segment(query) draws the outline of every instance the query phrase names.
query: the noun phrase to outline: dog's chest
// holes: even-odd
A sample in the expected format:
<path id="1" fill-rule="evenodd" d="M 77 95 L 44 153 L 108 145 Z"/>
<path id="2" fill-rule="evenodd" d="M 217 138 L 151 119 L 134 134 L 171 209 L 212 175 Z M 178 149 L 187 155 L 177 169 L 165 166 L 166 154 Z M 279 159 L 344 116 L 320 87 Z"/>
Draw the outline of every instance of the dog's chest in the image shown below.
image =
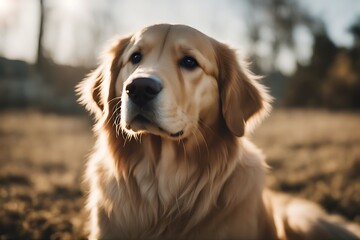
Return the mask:
<path id="1" fill-rule="evenodd" d="M 116 227 L 127 236 L 131 236 L 139 234 L 137 237 L 153 235 L 155 236 L 163 234 L 164 231 L 168 231 L 169 223 L 182 222 L 185 215 L 190 215 L 192 207 L 192 203 L 189 199 L 197 199 L 193 192 L 187 190 L 187 187 L 192 186 L 197 182 L 199 177 L 194 175 L 194 171 L 192 166 L 188 164 L 188 159 L 180 159 L 171 145 L 162 147 L 161 157 L 157 161 L 156 167 L 153 165 L 154 159 L 150 159 L 152 155 L 146 155 L 140 159 L 127 179 L 113 180 L 108 182 L 106 188 L 107 189 L 108 201 L 112 202 L 111 206 L 110 222 L 115 223 Z"/>

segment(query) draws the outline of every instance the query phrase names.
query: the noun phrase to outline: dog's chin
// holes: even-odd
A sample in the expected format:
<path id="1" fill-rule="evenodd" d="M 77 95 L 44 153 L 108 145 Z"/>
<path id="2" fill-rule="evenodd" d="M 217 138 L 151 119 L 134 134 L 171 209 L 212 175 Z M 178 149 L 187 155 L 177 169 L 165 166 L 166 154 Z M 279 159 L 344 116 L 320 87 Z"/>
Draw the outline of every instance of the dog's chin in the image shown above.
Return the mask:
<path id="1" fill-rule="evenodd" d="M 139 114 L 135 117 L 128 123 L 125 124 L 124 129 L 129 135 L 134 136 L 142 134 L 150 134 L 173 140 L 180 140 L 184 138 L 185 138 L 185 133 L 183 129 L 179 131 L 172 132 L 165 129 L 158 124 L 156 122 L 149 119 L 144 116 Z"/>

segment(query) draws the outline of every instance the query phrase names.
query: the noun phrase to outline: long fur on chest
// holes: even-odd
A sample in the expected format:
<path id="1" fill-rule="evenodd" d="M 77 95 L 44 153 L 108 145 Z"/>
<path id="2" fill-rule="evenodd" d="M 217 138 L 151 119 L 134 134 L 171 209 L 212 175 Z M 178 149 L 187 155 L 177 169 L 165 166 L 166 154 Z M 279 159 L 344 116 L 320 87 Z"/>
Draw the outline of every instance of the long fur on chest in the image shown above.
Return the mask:
<path id="1" fill-rule="evenodd" d="M 90 183 L 91 188 L 88 205 L 92 215 L 92 222 L 107 217 L 108 221 L 98 221 L 103 223 L 108 222 L 109 227 L 117 229 L 117 237 L 133 237 L 138 238 L 151 236 L 156 237 L 170 235 L 190 235 L 194 232 L 201 232 L 212 220 L 212 215 L 216 216 L 220 212 L 224 213 L 224 209 L 231 210 L 233 204 L 244 201 L 250 190 L 261 192 L 263 181 L 263 165 L 262 156 L 254 146 L 244 139 L 240 143 L 237 139 L 225 136 L 219 136 L 224 141 L 209 141 L 209 136 L 204 136 L 200 139 L 195 136 L 192 140 L 175 142 L 150 135 L 145 135 L 140 139 L 127 139 L 117 136 L 117 141 L 109 142 L 109 135 L 104 134 L 99 136 L 95 153 L 89 161 L 87 172 L 87 178 Z M 257 175 L 256 182 L 242 181 L 248 179 L 250 175 Z M 98 226 L 98 222 L 94 222 L 90 225 L 94 228 Z M 239 191 L 233 191 L 236 184 Z"/>

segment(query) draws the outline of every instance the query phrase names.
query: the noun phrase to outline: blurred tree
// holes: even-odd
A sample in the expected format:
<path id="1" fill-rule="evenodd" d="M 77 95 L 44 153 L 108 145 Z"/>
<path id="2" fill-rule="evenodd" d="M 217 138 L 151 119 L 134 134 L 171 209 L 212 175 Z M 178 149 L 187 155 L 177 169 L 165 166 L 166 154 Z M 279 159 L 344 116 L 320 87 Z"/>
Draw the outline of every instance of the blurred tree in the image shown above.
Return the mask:
<path id="1" fill-rule="evenodd" d="M 338 108 L 360 108 L 360 16 L 348 30 L 354 35 L 354 45 L 349 49 L 342 49 L 337 47 L 328 36 L 324 25 L 319 19 L 311 16 L 306 10 L 302 8 L 297 0 L 253 0 L 247 2 L 253 11 L 247 18 L 252 46 L 250 50 L 254 64 L 255 72 L 267 75 L 266 84 L 278 92 L 272 91 L 276 98 L 282 97 L 282 92 L 285 92 L 284 98 L 277 102 L 289 106 L 300 106 Z M 313 39 L 313 45 L 312 54 L 308 63 L 301 62 L 296 54 L 299 47 L 297 31 L 300 28 L 306 28 Z M 296 72 L 286 80 L 280 73 L 278 60 L 284 49 L 293 53 L 296 58 Z"/>
<path id="2" fill-rule="evenodd" d="M 350 54 L 353 62 L 354 64 L 354 69 L 357 69 L 359 77 L 360 75 L 360 15 L 355 22 L 350 26 L 349 30 L 352 34 L 354 38 L 353 48 L 350 50 Z"/>
<path id="3" fill-rule="evenodd" d="M 103 47 L 104 43 L 116 34 L 123 23 L 119 17 L 119 7 L 123 1 L 119 0 L 105 0 L 101 1 L 93 0 L 73 0 L 61 1 L 51 0 L 47 1 L 43 0 L 46 4 L 45 18 L 45 41 L 44 46 L 46 55 L 51 57 L 53 61 L 59 64 L 77 66 L 94 66 L 96 63 L 96 59 Z"/>
<path id="4" fill-rule="evenodd" d="M 349 31 L 353 34 L 354 40 L 354 46 L 355 48 L 359 48 L 360 46 L 360 15 L 355 22 L 350 26 Z"/>
<path id="5" fill-rule="evenodd" d="M 336 47 L 327 35 L 326 31 L 322 30 L 315 35 L 315 42 L 312 56 L 309 64 L 305 66 L 299 64 L 297 70 L 294 75 L 289 78 L 286 92 L 285 103 L 287 106 L 312 107 L 323 107 L 335 109 L 346 108 L 360 108 L 360 68 L 359 39 L 360 19 L 349 29 L 354 35 L 354 45 L 349 49 Z"/>
<path id="6" fill-rule="evenodd" d="M 45 60 L 43 44 L 44 28 L 45 16 L 44 18 L 45 13 L 44 0 L 40 0 L 39 2 L 40 10 L 39 33 L 38 38 L 38 44 L 36 66 L 39 73 L 41 73 L 43 69 L 43 67 Z"/>
<path id="7" fill-rule="evenodd" d="M 288 49 L 295 53 L 296 35 L 296 30 L 301 26 L 309 30 L 310 34 L 316 32 L 319 27 L 321 28 L 321 23 L 311 16 L 305 9 L 301 8 L 297 0 L 252 0 L 248 2 L 251 8 L 254 9 L 248 17 L 248 23 L 251 41 L 252 41 L 251 54 L 255 60 L 258 69 L 264 72 L 270 72 L 276 68 L 276 60 L 283 49 Z M 264 42 L 271 46 L 264 49 L 269 53 L 264 56 L 261 52 L 264 45 Z"/>
<path id="8" fill-rule="evenodd" d="M 356 21 L 351 25 L 349 30 L 352 34 L 354 38 L 354 42 L 353 47 L 350 51 L 350 55 L 353 68 L 355 71 L 357 78 L 356 84 L 354 87 L 354 92 L 352 101 L 354 105 L 356 105 L 359 109 L 360 105 L 360 16 L 358 16 Z"/>
<path id="9" fill-rule="evenodd" d="M 325 107 L 336 108 L 351 108 L 360 107 L 360 102 L 356 103 L 355 99 L 360 93 L 359 74 L 358 76 L 353 66 L 351 57 L 348 49 L 339 49 L 339 50 L 333 62 L 329 68 L 322 87 L 321 97 L 323 101 Z"/>
<path id="10" fill-rule="evenodd" d="M 312 57 L 308 66 L 303 66 L 298 64 L 297 70 L 294 75 L 289 78 L 288 81 L 286 93 L 285 100 L 286 105 L 291 106 L 318 106 L 322 105 L 322 101 L 320 97 L 321 93 L 321 87 L 323 83 L 328 70 L 334 59 L 337 51 L 335 44 L 331 41 L 326 32 L 323 30 L 315 35 L 315 40 Z"/>

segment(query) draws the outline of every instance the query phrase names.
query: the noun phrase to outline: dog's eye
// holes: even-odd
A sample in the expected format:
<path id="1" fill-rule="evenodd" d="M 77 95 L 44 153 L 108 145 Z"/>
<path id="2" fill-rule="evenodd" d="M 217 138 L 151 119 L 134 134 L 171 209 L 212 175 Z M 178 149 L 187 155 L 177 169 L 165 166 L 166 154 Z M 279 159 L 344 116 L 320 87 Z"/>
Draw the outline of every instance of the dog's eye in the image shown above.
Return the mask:
<path id="1" fill-rule="evenodd" d="M 131 55 L 130 60 L 132 64 L 138 64 L 142 59 L 142 54 L 139 52 L 135 52 Z"/>
<path id="2" fill-rule="evenodd" d="M 192 57 L 188 56 L 184 56 L 186 57 L 183 57 L 180 61 L 179 65 L 184 68 L 188 70 L 192 70 L 196 68 L 198 65 L 197 61 Z"/>

